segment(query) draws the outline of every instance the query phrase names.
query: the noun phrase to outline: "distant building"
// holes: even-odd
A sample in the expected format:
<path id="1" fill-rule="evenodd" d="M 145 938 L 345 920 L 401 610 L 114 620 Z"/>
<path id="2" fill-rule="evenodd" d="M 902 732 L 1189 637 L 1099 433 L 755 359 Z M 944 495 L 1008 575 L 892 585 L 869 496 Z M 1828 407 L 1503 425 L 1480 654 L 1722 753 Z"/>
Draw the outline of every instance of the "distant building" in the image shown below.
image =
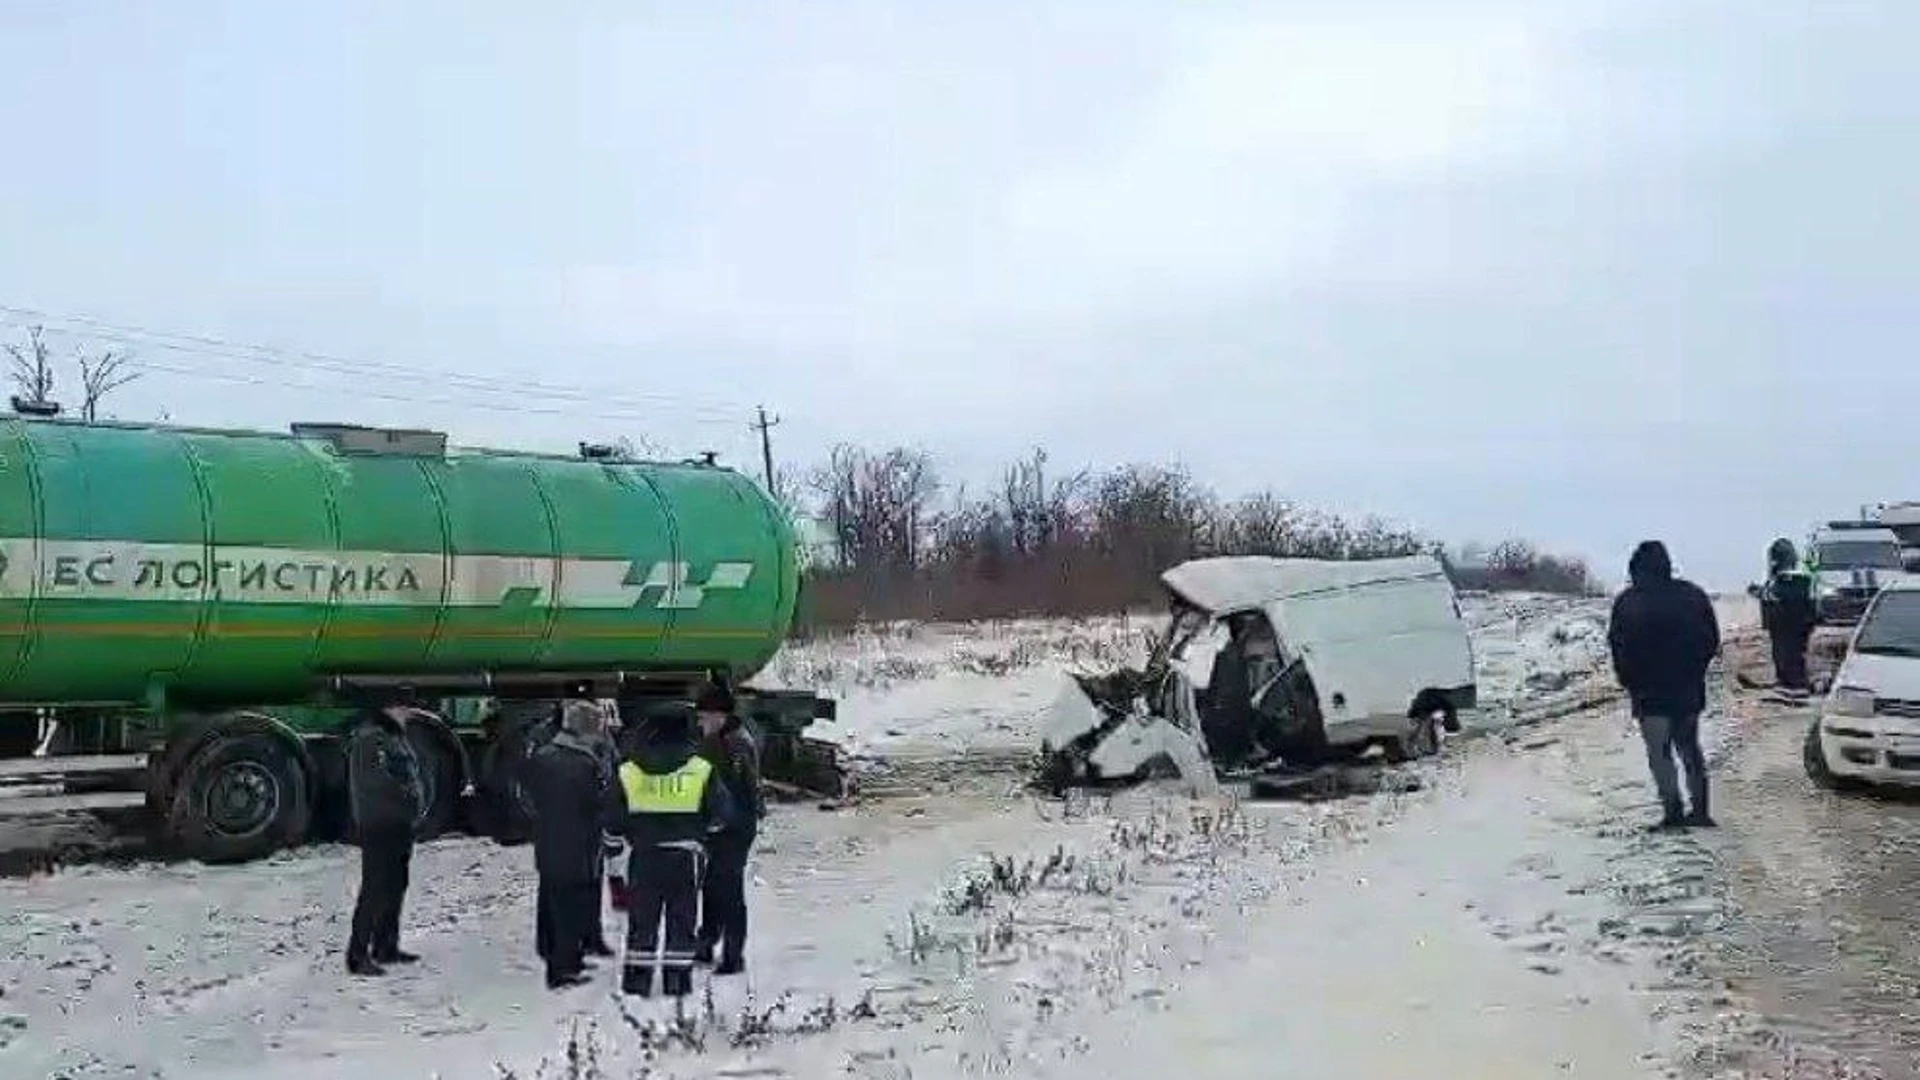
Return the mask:
<path id="1" fill-rule="evenodd" d="M 803 570 L 821 566 L 835 566 L 840 560 L 839 544 L 828 522 L 812 516 L 794 512 L 793 521 Z"/>

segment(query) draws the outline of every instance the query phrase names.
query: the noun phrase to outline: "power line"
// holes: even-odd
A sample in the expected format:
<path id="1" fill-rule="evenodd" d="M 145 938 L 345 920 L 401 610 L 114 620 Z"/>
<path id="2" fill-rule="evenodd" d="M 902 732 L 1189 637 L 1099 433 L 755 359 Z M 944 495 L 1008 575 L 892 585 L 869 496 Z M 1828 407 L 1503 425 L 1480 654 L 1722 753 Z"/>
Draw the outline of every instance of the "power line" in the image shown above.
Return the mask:
<path id="1" fill-rule="evenodd" d="M 657 424 L 660 415 L 657 409 L 649 413 L 606 411 L 554 405 L 545 406 L 523 402 L 490 402 L 466 399 L 397 393 L 351 387 L 282 382 L 258 377 L 185 368 L 144 361 L 139 365 L 142 370 L 155 370 L 188 377 L 269 388 L 304 390 L 361 398 L 414 404 L 435 405 L 519 414 L 552 415 L 611 421 L 625 421 Z M 682 419 L 686 422 L 703 426 L 731 426 L 735 421 L 695 417 Z"/>
<path id="2" fill-rule="evenodd" d="M 592 402 L 564 406 L 530 403 L 522 393 L 521 400 L 512 402 L 490 401 L 442 395 L 404 393 L 353 386 L 319 384 L 174 365 L 142 359 L 137 366 L 139 370 L 164 372 L 189 378 L 265 388 L 298 390 L 348 397 L 509 413 L 561 416 L 617 422 L 632 422 L 658 427 L 662 410 L 657 407 L 641 407 L 643 411 L 610 410 L 591 407 Z M 682 413 L 675 417 L 685 423 L 706 427 L 732 426 L 738 420 Z M 1 317 L 0 325 L 20 325 Z"/>
<path id="3" fill-rule="evenodd" d="M 527 380 L 444 371 L 384 361 L 355 359 L 329 354 L 243 342 L 207 335 L 185 334 L 105 321 L 84 315 L 65 315 L 0 303 L 0 312 L 11 325 L 23 325 L 15 320 L 26 319 L 40 325 L 50 323 L 71 324 L 52 328 L 65 335 L 95 337 L 127 344 L 142 344 L 197 355 L 215 355 L 247 362 L 311 368 L 355 375 L 375 374 L 435 378 L 476 389 L 519 392 L 527 390 L 545 391 L 562 396 L 587 396 L 606 401 L 610 395 Z M 686 404 L 685 397 L 655 392 L 625 392 L 628 398 L 644 398 L 672 404 Z"/>
<path id="4" fill-rule="evenodd" d="M 211 356 L 258 365 L 324 371 L 361 377 L 372 376 L 438 380 L 448 386 L 485 392 L 537 396 L 595 404 L 657 409 L 660 404 L 672 406 L 682 415 L 705 414 L 716 421 L 738 415 L 716 403 L 699 403 L 680 395 L 642 391 L 605 392 L 541 382 L 443 371 L 374 360 L 359 360 L 329 354 L 241 342 L 213 336 L 167 332 L 80 315 L 65 315 L 17 305 L 0 304 L 0 324 L 24 328 L 39 326 L 70 337 L 94 338 L 128 346 L 145 346 L 193 356 Z M 181 374 L 202 375 L 199 371 L 171 369 Z M 169 370 L 143 361 L 143 366 Z"/>

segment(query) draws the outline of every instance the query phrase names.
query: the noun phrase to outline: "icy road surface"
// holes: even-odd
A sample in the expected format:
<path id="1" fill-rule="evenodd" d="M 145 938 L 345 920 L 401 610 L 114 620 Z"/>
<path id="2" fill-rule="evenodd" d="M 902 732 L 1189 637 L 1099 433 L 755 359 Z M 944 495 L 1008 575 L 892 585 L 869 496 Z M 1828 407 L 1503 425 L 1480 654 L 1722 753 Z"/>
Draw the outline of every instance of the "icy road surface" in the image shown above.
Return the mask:
<path id="1" fill-rule="evenodd" d="M 849 703 L 839 732 L 901 794 L 838 813 L 786 806 L 768 823 L 755 868 L 750 978 L 721 981 L 676 1022 L 665 1004 L 621 1002 L 604 971 L 594 985 L 556 996 L 542 987 L 533 953 L 530 853 L 463 838 L 427 845 L 416 854 L 405 939 L 426 961 L 383 981 L 348 980 L 338 959 L 356 866 L 352 851 L 320 847 L 244 868 L 83 869 L 0 885 L 0 1074 L 7 1077 L 304 1078 L 567 1076 L 743 1077 L 1162 1076 L 1176 1069 L 1209 1077 L 1657 1076 L 1754 1039 L 1706 974 L 1725 899 L 1700 884 L 1716 837 L 1647 837 L 1645 768 L 1623 715 L 1604 703 L 1604 604 L 1509 598 L 1471 605 L 1491 723 L 1505 731 L 1452 744 L 1421 792 L 1319 805 L 1198 806 L 1150 792 L 1063 805 L 1024 798 L 1007 769 L 1069 662 L 1097 666 L 1128 655 L 1140 622 L 905 628 L 792 650 L 774 681 L 839 689 Z M 1721 708 L 1709 722 L 1709 740 L 1723 756 L 1746 728 Z"/>

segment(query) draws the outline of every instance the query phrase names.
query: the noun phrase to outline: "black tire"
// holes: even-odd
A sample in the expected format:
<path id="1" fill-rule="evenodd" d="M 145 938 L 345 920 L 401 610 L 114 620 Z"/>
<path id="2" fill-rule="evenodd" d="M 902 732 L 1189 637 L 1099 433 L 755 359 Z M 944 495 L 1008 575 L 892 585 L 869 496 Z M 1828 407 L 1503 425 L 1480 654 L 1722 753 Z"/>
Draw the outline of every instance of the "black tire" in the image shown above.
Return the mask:
<path id="1" fill-rule="evenodd" d="M 1403 764 L 1413 760 L 1437 755 L 1440 750 L 1440 729 L 1443 723 L 1434 713 L 1409 718 L 1409 734 L 1383 740 L 1382 746 L 1387 762 L 1391 764 Z"/>
<path id="2" fill-rule="evenodd" d="M 1137 774 L 1144 781 L 1160 781 L 1177 780 L 1181 777 L 1180 769 L 1171 756 L 1164 754 L 1157 754 L 1142 764 L 1139 768 Z"/>
<path id="3" fill-rule="evenodd" d="M 1803 743 L 1803 767 L 1810 780 L 1820 789 L 1836 793 L 1858 791 L 1863 786 L 1859 781 L 1833 773 L 1827 764 L 1819 741 L 1819 722 L 1817 718 L 1809 727 Z"/>
<path id="4" fill-rule="evenodd" d="M 304 842 L 312 816 L 311 783 L 295 753 L 275 735 L 255 734 L 212 737 L 184 766 L 168 812 L 167 831 L 170 842 L 185 856 L 214 864 L 251 861 Z"/>
<path id="5" fill-rule="evenodd" d="M 524 765 L 533 752 L 552 735 L 551 724 L 524 722 L 513 725 L 505 722 L 483 755 L 480 772 L 477 809 L 483 832 L 502 845 L 524 844 L 531 839 L 534 819 L 532 806 L 522 780 Z"/>
<path id="6" fill-rule="evenodd" d="M 427 720 L 415 720 L 407 726 L 407 737 L 418 762 L 423 805 L 414 827 L 416 841 L 431 840 L 451 831 L 458 822 L 464 778 L 461 761 L 447 739 L 443 730 L 436 730 Z"/>

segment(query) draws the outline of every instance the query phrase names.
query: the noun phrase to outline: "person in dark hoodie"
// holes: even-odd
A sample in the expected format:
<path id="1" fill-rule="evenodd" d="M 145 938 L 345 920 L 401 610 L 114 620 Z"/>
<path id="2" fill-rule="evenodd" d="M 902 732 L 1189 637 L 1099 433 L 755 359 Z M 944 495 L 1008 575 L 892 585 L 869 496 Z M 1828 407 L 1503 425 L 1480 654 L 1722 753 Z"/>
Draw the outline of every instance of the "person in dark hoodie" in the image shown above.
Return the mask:
<path id="1" fill-rule="evenodd" d="M 406 733 L 408 710 L 396 704 L 364 709 L 355 720 L 347 740 L 348 789 L 355 836 L 361 855 L 361 877 L 346 953 L 348 972 L 361 976 L 382 976 L 386 965 L 412 963 L 419 957 L 399 948 L 399 922 L 408 885 L 416 819 L 420 813 L 422 793 L 418 760 Z"/>
<path id="2" fill-rule="evenodd" d="M 688 710 L 654 711 L 643 719 L 617 772 L 618 783 L 609 790 L 603 810 L 606 829 L 624 839 L 628 849 L 628 931 L 621 985 L 622 993 L 651 997 L 657 971 L 660 988 L 667 996 L 684 997 L 692 992 L 698 910 L 708 834 L 728 824 L 735 814 L 732 798 L 710 762 L 698 755 Z M 623 705 L 624 722 L 631 727 L 640 711 Z"/>
<path id="3" fill-rule="evenodd" d="M 1812 591 L 1811 577 L 1803 568 L 1798 554 L 1790 539 L 1779 538 L 1768 549 L 1768 580 L 1760 592 L 1762 624 L 1769 636 L 1776 681 L 1781 691 L 1796 697 L 1805 697 L 1811 690 L 1807 664 L 1807 649 L 1818 618 Z"/>
<path id="4" fill-rule="evenodd" d="M 1645 541 L 1634 552 L 1629 563 L 1630 586 L 1614 601 L 1608 637 L 1614 670 L 1628 696 L 1646 748 L 1650 768 L 1664 812 L 1655 829 L 1712 825 L 1706 766 L 1698 735 L 1699 719 L 1706 706 L 1705 675 L 1720 646 L 1719 628 L 1710 598 L 1696 584 L 1674 577 L 1669 551 L 1658 541 Z M 1692 812 L 1683 807 L 1675 756 L 1683 766 Z"/>
<path id="5" fill-rule="evenodd" d="M 538 877 L 536 946 L 545 963 L 548 988 L 561 989 L 586 982 L 586 958 L 601 941 L 599 882 L 602 842 L 602 810 L 613 776 L 597 745 L 606 725 L 596 702 L 573 700 L 563 705 L 561 730 L 534 753 L 528 761 L 526 787 L 534 809 L 534 850 Z"/>
<path id="6" fill-rule="evenodd" d="M 698 695 L 694 707 L 702 738 L 700 754 L 710 762 L 736 804 L 735 818 L 708 839 L 710 861 L 703 890 L 696 963 L 713 963 L 716 947 L 721 955 L 713 973 L 724 976 L 745 971 L 744 949 L 748 919 L 745 889 L 746 866 L 765 810 L 757 743 L 735 712 L 735 697 L 725 685 L 710 682 Z"/>

